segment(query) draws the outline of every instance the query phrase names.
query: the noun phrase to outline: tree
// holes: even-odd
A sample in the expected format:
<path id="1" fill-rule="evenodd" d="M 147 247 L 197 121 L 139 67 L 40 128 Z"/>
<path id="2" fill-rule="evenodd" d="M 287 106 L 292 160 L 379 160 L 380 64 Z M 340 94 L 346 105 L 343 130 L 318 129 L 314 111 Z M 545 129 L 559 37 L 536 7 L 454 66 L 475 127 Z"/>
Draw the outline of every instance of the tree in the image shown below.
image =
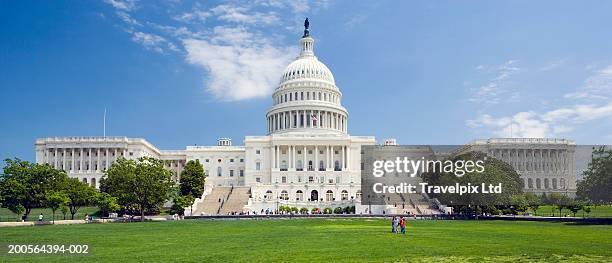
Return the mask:
<path id="1" fill-rule="evenodd" d="M 117 198 L 114 197 L 107 193 L 102 192 L 96 195 L 96 204 L 100 209 L 101 215 L 107 217 L 108 217 L 110 213 L 117 211 L 121 208 L 120 207 L 117 203 Z"/>
<path id="2" fill-rule="evenodd" d="M 107 170 L 105 175 L 100 182 L 100 190 L 109 194 L 117 198 L 117 202 L 124 210 L 137 212 L 141 217 L 141 221 L 144 221 L 145 212 L 157 210 L 165 201 L 169 199 L 175 190 L 174 183 L 171 177 L 173 173 L 166 169 L 163 161 L 149 157 L 144 157 L 140 158 L 136 161 L 127 159 L 120 157 Z"/>
<path id="3" fill-rule="evenodd" d="M 193 197 L 199 197 L 203 194 L 205 181 L 205 175 L 203 167 L 197 159 L 195 161 L 191 160 L 187 162 L 184 169 L 181 173 L 180 178 L 180 195 L 185 196 L 191 195 Z"/>
<path id="4" fill-rule="evenodd" d="M 54 225 L 55 214 L 58 209 L 62 206 L 64 206 L 68 205 L 69 201 L 70 201 L 68 197 L 64 192 L 60 191 L 56 191 L 47 195 L 46 200 L 46 206 L 50 208 L 52 211 L 52 220 Z"/>
<path id="5" fill-rule="evenodd" d="M 82 206 L 90 205 L 95 203 L 96 191 L 94 187 L 80 181 L 76 178 L 70 178 L 66 180 L 65 190 L 64 190 L 69 200 L 68 205 L 71 215 L 71 219 L 74 220 L 74 216 Z"/>
<path id="6" fill-rule="evenodd" d="M 612 202 L 612 149 L 607 149 L 604 147 L 598 147 L 600 148 L 593 149 L 592 158 L 587 168 L 583 173 L 583 180 L 578 183 L 577 192 L 578 199 L 589 201 L 595 204 L 609 203 Z"/>
<path id="7" fill-rule="evenodd" d="M 518 173 L 509 164 L 480 152 L 468 152 L 443 161 L 455 163 L 461 162 L 465 163 L 469 161 L 484 161 L 484 171 L 479 172 L 474 169 L 470 172 L 466 172 L 463 176 L 458 176 L 451 172 L 440 171 L 442 168 L 433 168 L 436 164 L 432 163 L 428 170 L 433 172 L 423 173 L 422 177 L 424 181 L 430 185 L 445 186 L 453 186 L 458 183 L 461 185 L 473 185 L 490 184 L 497 185 L 501 183 L 503 188 L 501 194 L 479 193 L 464 194 L 462 195 L 450 193 L 442 194 L 430 194 L 431 197 L 435 197 L 445 204 L 453 204 L 455 211 L 459 211 L 463 210 L 468 213 L 480 210 L 479 206 L 486 206 L 493 205 L 507 207 L 511 202 L 512 196 L 522 194 L 523 188 L 523 181 Z"/>
<path id="8" fill-rule="evenodd" d="M 29 215 L 32 208 L 45 206 L 46 194 L 60 189 L 62 184 L 67 177 L 64 171 L 55 169 L 47 164 L 36 164 L 16 158 L 5 160 L 6 165 L 3 170 L 3 174 L 0 178 L 0 196 L 2 196 L 2 206 L 17 214 L 23 214 L 25 220 Z"/>
<path id="9" fill-rule="evenodd" d="M 549 197 L 551 204 L 559 210 L 559 217 L 563 216 L 562 215 L 562 209 L 567 207 L 570 204 L 571 200 L 570 198 L 564 195 L 557 193 L 551 193 Z"/>
<path id="10" fill-rule="evenodd" d="M 583 209 L 583 211 L 587 214 L 587 218 L 588 217 L 591 211 L 591 206 L 585 206 Z"/>
<path id="11" fill-rule="evenodd" d="M 528 204 L 525 196 L 521 194 L 519 195 L 513 195 L 511 198 L 511 203 L 513 207 L 513 214 L 515 214 L 524 213 L 528 208 Z"/>
<path id="12" fill-rule="evenodd" d="M 567 206 L 566 205 L 567 209 L 571 211 L 573 215 L 573 217 L 575 217 L 577 212 L 582 209 L 583 209 L 584 205 L 584 203 L 580 201 L 572 200 L 571 200 Z"/>
<path id="13" fill-rule="evenodd" d="M 542 203 L 542 202 L 541 198 L 536 195 L 532 193 L 527 193 L 526 192 L 525 197 L 527 204 L 527 206 L 533 211 L 535 215 L 537 215 L 537 211 Z"/>
<path id="14" fill-rule="evenodd" d="M 180 196 L 175 197 L 171 209 L 172 213 L 178 214 L 182 216 L 184 213 L 185 208 L 192 205 L 195 199 L 195 198 L 190 195 L 184 196 L 178 195 Z"/>
<path id="15" fill-rule="evenodd" d="M 66 220 L 66 215 L 69 211 L 69 207 L 67 205 L 63 205 L 59 207 L 60 211 L 61 212 L 63 216 L 63 220 Z"/>

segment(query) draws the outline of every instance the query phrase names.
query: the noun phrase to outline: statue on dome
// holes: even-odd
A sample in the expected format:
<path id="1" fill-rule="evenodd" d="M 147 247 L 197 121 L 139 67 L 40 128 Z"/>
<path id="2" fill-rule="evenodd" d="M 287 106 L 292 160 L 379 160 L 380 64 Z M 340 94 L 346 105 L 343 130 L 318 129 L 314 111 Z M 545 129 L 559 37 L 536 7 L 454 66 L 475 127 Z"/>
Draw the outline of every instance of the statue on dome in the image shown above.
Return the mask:
<path id="1" fill-rule="evenodd" d="M 305 28 L 303 37 L 309 37 L 309 20 L 307 17 L 304 22 L 304 28 Z"/>

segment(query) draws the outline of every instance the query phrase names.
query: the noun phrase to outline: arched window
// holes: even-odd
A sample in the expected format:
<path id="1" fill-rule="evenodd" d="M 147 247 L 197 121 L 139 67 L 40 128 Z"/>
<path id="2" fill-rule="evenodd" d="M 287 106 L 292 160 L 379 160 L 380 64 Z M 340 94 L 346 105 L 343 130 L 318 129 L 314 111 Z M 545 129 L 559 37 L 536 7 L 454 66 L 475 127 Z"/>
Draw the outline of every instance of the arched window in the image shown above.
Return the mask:
<path id="1" fill-rule="evenodd" d="M 303 199 L 303 192 L 301 190 L 297 190 L 296 192 L 296 196 L 295 197 L 296 201 L 302 201 Z"/>
<path id="2" fill-rule="evenodd" d="M 283 190 L 280 195 L 280 199 L 283 200 L 289 200 L 288 194 L 286 190 Z"/>
<path id="3" fill-rule="evenodd" d="M 528 178 L 528 188 L 532 189 L 533 187 L 533 182 L 532 178 Z"/>
<path id="4" fill-rule="evenodd" d="M 264 199 L 267 200 L 272 200 L 273 195 L 271 190 L 267 190 L 265 196 L 264 194 Z"/>
<path id="5" fill-rule="evenodd" d="M 217 168 L 217 173 L 219 177 L 222 176 L 222 168 L 220 167 Z"/>
<path id="6" fill-rule="evenodd" d="M 356 194 L 356 198 L 357 200 L 361 200 L 362 196 L 362 194 L 361 190 L 357 190 Z"/>
<path id="7" fill-rule="evenodd" d="M 337 159 L 335 162 L 335 171 L 341 171 L 340 163 Z"/>
<path id="8" fill-rule="evenodd" d="M 90 182 L 91 180 L 91 187 L 92 185 L 95 189 L 96 185 L 96 178 L 91 178 Z"/>
<path id="9" fill-rule="evenodd" d="M 342 190 L 341 195 L 341 200 L 348 200 L 348 191 L 344 190 Z"/>
<path id="10" fill-rule="evenodd" d="M 545 189 L 549 189 L 550 188 L 549 184 L 549 180 L 550 179 L 546 178 L 544 180 L 544 187 Z"/>
<path id="11" fill-rule="evenodd" d="M 314 171 L 313 164 L 312 160 L 308 161 L 308 171 Z"/>
<path id="12" fill-rule="evenodd" d="M 319 163 L 319 171 L 323 171 L 325 170 L 324 161 L 321 160 Z"/>
<path id="13" fill-rule="evenodd" d="M 541 189 L 541 182 L 540 178 L 537 178 L 536 181 L 536 187 L 537 189 Z"/>
<path id="14" fill-rule="evenodd" d="M 553 189 L 557 189 L 558 185 L 557 184 L 557 180 L 558 179 L 554 178 L 552 180 L 552 187 Z"/>
<path id="15" fill-rule="evenodd" d="M 334 201 L 334 195 L 332 190 L 328 190 L 326 193 L 326 201 L 329 202 Z"/>

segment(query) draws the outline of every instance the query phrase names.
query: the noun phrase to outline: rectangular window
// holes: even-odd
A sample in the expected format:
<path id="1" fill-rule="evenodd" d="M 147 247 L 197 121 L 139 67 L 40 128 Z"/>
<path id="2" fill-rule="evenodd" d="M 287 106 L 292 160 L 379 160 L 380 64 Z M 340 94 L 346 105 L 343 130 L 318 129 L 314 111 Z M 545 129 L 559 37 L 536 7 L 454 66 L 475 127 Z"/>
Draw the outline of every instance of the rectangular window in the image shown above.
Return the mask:
<path id="1" fill-rule="evenodd" d="M 256 150 L 256 154 L 260 154 L 260 150 Z"/>
<path id="2" fill-rule="evenodd" d="M 261 178 L 260 177 L 256 177 L 256 182 L 259 183 L 261 182 Z"/>
<path id="3" fill-rule="evenodd" d="M 282 176 L 281 181 L 282 183 L 286 183 L 287 181 L 287 180 L 286 176 Z"/>
<path id="4" fill-rule="evenodd" d="M 308 181 L 309 183 L 313 183 L 314 181 L 314 177 L 313 176 L 309 176 Z"/>
<path id="5" fill-rule="evenodd" d="M 234 170 L 229 170 L 230 174 L 230 177 L 233 177 L 234 175 Z"/>
<path id="6" fill-rule="evenodd" d="M 243 163 L 244 161 L 244 159 L 240 159 L 240 162 Z"/>
<path id="7" fill-rule="evenodd" d="M 244 175 L 244 170 L 240 170 L 239 173 L 240 173 L 240 177 L 243 177 Z"/>
<path id="8" fill-rule="evenodd" d="M 261 164 L 262 163 L 258 162 L 256 164 L 256 169 L 257 171 L 261 170 Z"/>
<path id="9" fill-rule="evenodd" d="M 233 163 L 234 161 L 234 159 L 230 159 L 230 162 Z"/>

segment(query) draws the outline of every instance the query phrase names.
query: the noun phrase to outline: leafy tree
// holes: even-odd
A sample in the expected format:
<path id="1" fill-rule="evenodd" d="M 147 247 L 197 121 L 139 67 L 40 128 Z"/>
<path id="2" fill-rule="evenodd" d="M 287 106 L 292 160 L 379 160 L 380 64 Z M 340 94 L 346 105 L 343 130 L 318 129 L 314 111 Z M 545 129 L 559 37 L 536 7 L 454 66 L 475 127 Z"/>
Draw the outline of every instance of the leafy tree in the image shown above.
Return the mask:
<path id="1" fill-rule="evenodd" d="M 69 211 L 69 207 L 67 205 L 63 205 L 59 207 L 59 209 L 63 216 L 63 220 L 66 220 L 66 215 Z"/>
<path id="2" fill-rule="evenodd" d="M 194 197 L 190 195 L 184 196 L 178 195 L 180 196 L 175 197 L 173 201 L 173 204 L 171 208 L 172 213 L 175 213 L 180 215 L 184 215 L 184 211 L 186 207 L 188 207 L 192 205 L 195 199 Z"/>
<path id="3" fill-rule="evenodd" d="M 56 212 L 60 207 L 68 205 L 70 200 L 69 199 L 65 192 L 60 191 L 56 191 L 51 193 L 47 195 L 46 200 L 46 206 L 50 208 L 52 211 L 52 220 L 54 224 L 55 214 Z"/>
<path id="4" fill-rule="evenodd" d="M 69 210 L 70 208 L 71 219 L 74 220 L 74 216 L 78 211 L 81 207 L 89 205 L 94 204 L 97 192 L 94 187 L 80 181 L 76 178 L 70 178 L 66 180 L 65 190 L 64 190 L 69 200 L 68 204 Z"/>
<path id="5" fill-rule="evenodd" d="M 439 199 L 442 203 L 454 205 L 456 211 L 460 211 L 464 208 L 466 212 L 472 212 L 479 209 L 480 205 L 488 206 L 489 205 L 506 206 L 511 203 L 512 196 L 521 194 L 523 190 L 523 181 L 518 173 L 509 164 L 480 152 L 469 152 L 454 157 L 448 160 L 454 163 L 458 161 L 484 161 L 484 171 L 480 173 L 476 171 L 468 172 L 460 177 L 451 172 L 439 171 L 442 169 L 430 167 L 429 171 L 434 171 L 436 172 L 423 173 L 422 177 L 424 181 L 431 185 L 448 186 L 453 186 L 458 183 L 461 185 L 472 185 L 491 184 L 496 185 L 501 183 L 503 188 L 501 194 L 481 193 L 466 194 L 462 195 L 449 193 L 445 194 L 431 194 L 431 196 Z"/>
<path id="6" fill-rule="evenodd" d="M 96 203 L 100 210 L 102 216 L 109 216 L 110 213 L 117 211 L 121 208 L 120 207 L 117 203 L 117 198 L 112 196 L 111 195 L 107 193 L 101 192 L 96 197 Z"/>
<path id="7" fill-rule="evenodd" d="M 527 206 L 533 211 L 535 215 L 537 215 L 537 211 L 542 203 L 542 200 L 536 195 L 532 193 L 528 193 L 524 195 L 527 203 Z"/>
<path id="8" fill-rule="evenodd" d="M 143 157 L 138 159 L 138 161 L 130 160 L 120 157 L 107 170 L 105 175 L 100 182 L 100 190 L 109 194 L 117 198 L 118 204 L 122 206 L 125 211 L 133 211 L 139 213 L 141 217 L 141 221 L 144 221 L 145 212 L 152 211 L 157 211 L 166 200 L 168 200 L 175 191 L 174 183 L 171 178 L 173 173 L 164 168 L 164 161 L 148 157 Z"/>
<path id="9" fill-rule="evenodd" d="M 583 209 L 583 210 L 587 215 L 588 217 L 591 211 L 592 211 L 591 208 L 592 210 L 591 206 L 585 206 Z"/>
<path id="10" fill-rule="evenodd" d="M 511 198 L 511 203 L 513 207 L 513 214 L 515 214 L 524 213 L 528 208 L 528 203 L 525 196 L 521 194 L 519 195 L 513 195 Z"/>
<path id="11" fill-rule="evenodd" d="M 592 158 L 587 168 L 583 173 L 583 180 L 578 183 L 577 192 L 578 198 L 582 200 L 588 200 L 596 204 L 608 203 L 612 202 L 612 149 L 607 149 L 604 147 L 600 147 L 596 149 L 593 149 Z"/>
<path id="12" fill-rule="evenodd" d="M 191 195 L 193 197 L 200 197 L 204 190 L 205 179 L 205 175 L 203 167 L 198 160 L 191 160 L 186 163 L 184 170 L 181 172 L 180 179 L 180 195 L 185 196 Z"/>
<path id="13" fill-rule="evenodd" d="M 574 218 L 576 215 L 576 213 L 582 209 L 583 209 L 584 205 L 584 203 L 580 201 L 572 200 L 572 202 L 571 200 L 567 206 L 566 206 L 568 210 L 570 210 L 572 213 Z"/>
<path id="14" fill-rule="evenodd" d="M 567 207 L 570 204 L 571 200 L 570 198 L 564 195 L 557 193 L 551 193 L 549 197 L 551 204 L 559 210 L 559 215 L 561 218 L 562 209 Z"/>
<path id="15" fill-rule="evenodd" d="M 2 196 L 2 206 L 17 214 L 23 214 L 26 220 L 29 215 L 32 208 L 45 206 L 46 199 L 46 194 L 60 189 L 62 184 L 67 177 L 64 171 L 55 169 L 47 164 L 36 164 L 16 158 L 5 160 L 6 165 L 3 170 L 3 174 L 0 178 L 0 196 Z"/>

